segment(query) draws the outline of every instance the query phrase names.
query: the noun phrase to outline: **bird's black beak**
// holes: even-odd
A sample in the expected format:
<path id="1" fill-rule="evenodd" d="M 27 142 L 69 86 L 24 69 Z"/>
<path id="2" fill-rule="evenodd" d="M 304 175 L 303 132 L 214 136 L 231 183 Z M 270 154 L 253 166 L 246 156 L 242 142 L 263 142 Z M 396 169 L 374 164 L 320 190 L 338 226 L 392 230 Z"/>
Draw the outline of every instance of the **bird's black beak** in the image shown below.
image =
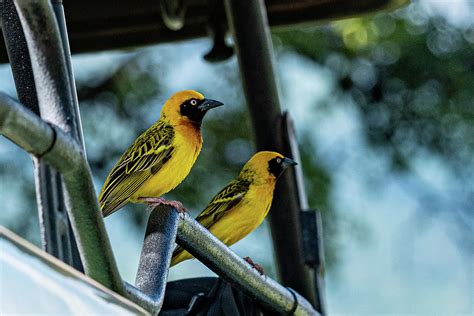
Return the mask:
<path id="1" fill-rule="evenodd" d="M 209 110 L 210 109 L 224 105 L 223 104 L 222 102 L 210 99 L 204 99 L 204 103 L 203 101 L 197 108 L 202 112 L 205 112 Z"/>
<path id="2" fill-rule="evenodd" d="M 289 158 L 287 158 L 285 157 L 282 162 L 281 165 L 283 169 L 286 169 L 293 166 L 298 165 L 296 164 L 298 163 L 293 160 Z"/>

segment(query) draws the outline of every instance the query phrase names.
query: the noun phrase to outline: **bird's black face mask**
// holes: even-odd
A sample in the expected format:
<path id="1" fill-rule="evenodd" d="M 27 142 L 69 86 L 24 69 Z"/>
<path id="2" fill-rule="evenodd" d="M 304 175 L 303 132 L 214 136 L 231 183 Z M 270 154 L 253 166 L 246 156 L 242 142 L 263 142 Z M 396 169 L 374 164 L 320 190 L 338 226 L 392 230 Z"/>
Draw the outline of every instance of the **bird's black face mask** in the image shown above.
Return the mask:
<path id="1" fill-rule="evenodd" d="M 223 105 L 223 103 L 215 100 L 208 99 L 204 99 L 200 100 L 194 98 L 186 101 L 180 106 L 180 111 L 181 115 L 188 117 L 197 127 L 200 127 L 203 119 L 208 110 L 213 108 L 218 107 Z"/>
<path id="2" fill-rule="evenodd" d="M 294 166 L 298 164 L 290 158 L 286 158 L 276 157 L 269 161 L 269 165 L 268 169 L 277 179 L 282 174 L 284 170 L 292 166 Z"/>

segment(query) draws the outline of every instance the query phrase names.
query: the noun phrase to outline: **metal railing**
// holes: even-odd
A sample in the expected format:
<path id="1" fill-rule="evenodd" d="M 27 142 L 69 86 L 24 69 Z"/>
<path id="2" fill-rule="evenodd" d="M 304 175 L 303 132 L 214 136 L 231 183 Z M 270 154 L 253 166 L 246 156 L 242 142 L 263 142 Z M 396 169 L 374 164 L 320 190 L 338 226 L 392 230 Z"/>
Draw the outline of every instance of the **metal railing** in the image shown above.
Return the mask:
<path id="1" fill-rule="evenodd" d="M 80 146 L 75 140 L 56 127 L 46 122 L 7 95 L 0 93 L 0 133 L 28 152 L 39 157 L 63 174 L 66 188 L 70 197 L 68 210 L 86 274 L 100 283 L 135 302 L 155 315 L 160 310 L 164 297 L 164 292 L 175 236 L 178 243 L 224 278 L 265 305 L 279 312 L 300 315 L 318 315 L 309 302 L 294 291 L 284 287 L 268 277 L 262 276 L 204 228 L 186 214 L 180 217 L 175 210 L 155 208 L 150 217 L 138 271 L 136 287 L 123 283 L 117 269 L 91 180 L 90 171 Z"/>

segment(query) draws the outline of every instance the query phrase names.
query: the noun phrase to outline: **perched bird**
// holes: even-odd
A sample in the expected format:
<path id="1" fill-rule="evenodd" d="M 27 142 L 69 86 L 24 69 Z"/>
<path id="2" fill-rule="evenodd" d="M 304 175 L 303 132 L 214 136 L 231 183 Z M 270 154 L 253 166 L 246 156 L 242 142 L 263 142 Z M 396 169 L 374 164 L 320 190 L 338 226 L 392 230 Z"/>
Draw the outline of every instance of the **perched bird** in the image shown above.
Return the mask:
<path id="1" fill-rule="evenodd" d="M 203 95 L 195 91 L 187 90 L 174 94 L 163 106 L 159 120 L 138 137 L 134 143 L 128 148 L 110 172 L 101 190 L 99 197 L 99 203 L 104 216 L 108 216 L 129 202 L 155 204 L 169 204 L 183 211 L 185 211 L 181 203 L 174 201 L 166 201 L 160 197 L 179 185 L 189 173 L 201 150 L 202 140 L 200 129 L 202 120 L 208 110 L 223 105 L 221 102 L 209 99 L 205 99 Z"/>
<path id="2" fill-rule="evenodd" d="M 276 152 L 266 151 L 262 151 L 257 153 L 246 163 L 238 176 L 218 193 L 211 201 L 207 207 L 199 214 L 196 220 L 224 243 L 229 246 L 237 242 L 246 236 L 259 226 L 269 211 L 272 202 L 275 185 L 278 178 L 286 168 L 297 165 L 292 159 L 286 158 Z M 171 265 L 175 265 L 185 260 L 193 258 L 191 254 L 179 246 L 175 250 L 173 254 Z M 248 262 L 254 266 L 259 266 L 252 262 L 250 258 L 245 258 Z"/>

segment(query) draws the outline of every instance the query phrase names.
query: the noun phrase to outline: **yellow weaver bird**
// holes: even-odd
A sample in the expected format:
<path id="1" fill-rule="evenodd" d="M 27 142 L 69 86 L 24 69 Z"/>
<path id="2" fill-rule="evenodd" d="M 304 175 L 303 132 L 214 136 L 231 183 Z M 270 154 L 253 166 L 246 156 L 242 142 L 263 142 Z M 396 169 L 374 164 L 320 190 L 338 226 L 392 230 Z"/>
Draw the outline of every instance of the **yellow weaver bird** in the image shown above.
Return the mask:
<path id="1" fill-rule="evenodd" d="M 186 90 L 174 94 L 163 106 L 159 120 L 138 137 L 134 143 L 128 148 L 110 172 L 101 190 L 99 197 L 99 203 L 104 216 L 108 216 L 129 202 L 155 204 L 169 204 L 184 212 L 184 207 L 178 202 L 165 200 L 160 197 L 180 184 L 189 173 L 201 150 L 202 140 L 200 129 L 202 120 L 208 110 L 223 105 L 221 102 L 209 99 L 205 99 L 203 95 L 193 90 Z"/>
<path id="2" fill-rule="evenodd" d="M 259 226 L 268 213 L 272 202 L 275 185 L 278 178 L 286 168 L 296 165 L 296 162 L 276 152 L 266 151 L 262 151 L 255 154 L 244 166 L 238 177 L 231 182 L 225 187 L 214 197 L 206 208 L 200 213 L 196 219 L 199 223 L 209 230 L 213 235 L 229 246 L 237 242 L 246 236 Z M 171 265 L 175 265 L 185 260 L 193 258 L 191 254 L 179 246 L 175 250 L 173 254 Z M 258 269 L 260 267 L 255 264 L 247 256 L 246 260 L 251 264 Z"/>

